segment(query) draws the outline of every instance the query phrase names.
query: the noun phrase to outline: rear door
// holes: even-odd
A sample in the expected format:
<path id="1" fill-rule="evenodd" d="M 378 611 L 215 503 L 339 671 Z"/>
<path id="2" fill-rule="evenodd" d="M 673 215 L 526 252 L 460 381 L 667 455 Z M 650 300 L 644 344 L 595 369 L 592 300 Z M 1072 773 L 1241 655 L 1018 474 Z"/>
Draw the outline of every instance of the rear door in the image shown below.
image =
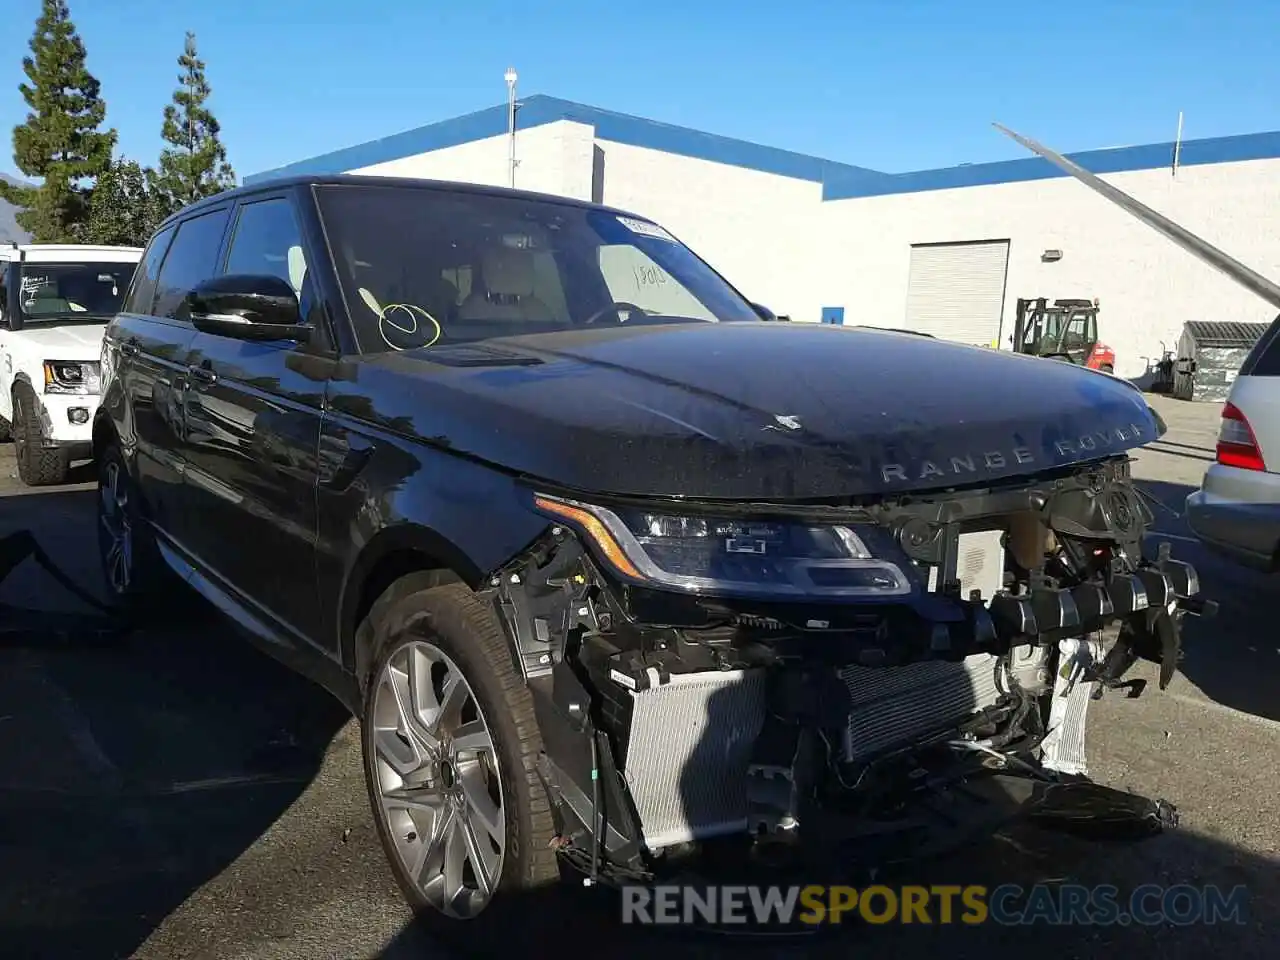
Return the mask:
<path id="1" fill-rule="evenodd" d="M 184 549 L 199 520 L 191 515 L 183 490 L 186 452 L 182 410 L 189 347 L 195 333 L 185 312 L 185 293 L 215 267 L 230 214 L 229 205 L 199 213 L 166 228 L 154 237 L 143 257 L 123 310 L 111 325 L 112 345 L 128 407 L 126 423 L 131 442 L 135 473 L 152 517 L 160 529 Z"/>
<path id="2" fill-rule="evenodd" d="M 231 589 L 300 640 L 314 642 L 318 632 L 320 603 L 316 587 L 316 462 L 324 388 L 297 360 L 327 344 L 323 323 L 311 344 L 252 342 L 198 331 L 190 347 L 185 418 L 189 460 L 186 477 L 193 510 L 202 518 L 193 540 L 193 550 Z M 316 299 L 306 266 L 315 256 L 305 243 L 291 192 L 249 196 L 238 204 L 221 273 L 276 276 L 289 282 L 299 297 L 303 317 L 309 317 Z"/>

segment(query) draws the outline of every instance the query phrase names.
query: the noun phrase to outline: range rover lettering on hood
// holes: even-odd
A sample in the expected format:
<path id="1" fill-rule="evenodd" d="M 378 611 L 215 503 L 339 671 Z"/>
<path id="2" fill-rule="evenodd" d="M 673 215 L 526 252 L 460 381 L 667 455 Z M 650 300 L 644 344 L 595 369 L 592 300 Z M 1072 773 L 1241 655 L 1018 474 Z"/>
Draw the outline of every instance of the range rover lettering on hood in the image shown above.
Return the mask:
<path id="1" fill-rule="evenodd" d="M 914 484 L 932 479 L 943 480 L 962 478 L 977 478 L 989 474 L 1002 474 L 1011 466 L 1027 466 L 1034 470 L 1038 464 L 1035 452 L 1028 446 L 1016 446 L 1006 450 L 975 451 L 949 457 L 945 462 L 926 459 L 913 463 L 883 463 L 879 471 L 885 484 L 904 483 Z M 1054 443 L 1054 449 L 1064 460 L 1075 461 L 1083 457 L 1128 449 L 1147 440 L 1146 435 L 1139 425 L 1130 423 L 1126 426 L 1095 431 L 1078 437 L 1059 440 Z"/>
<path id="2" fill-rule="evenodd" d="M 963 476 L 979 474 L 979 466 L 987 473 L 1005 470 L 1010 462 L 1021 464 L 1035 464 L 1035 456 L 1028 447 L 1016 447 L 1007 455 L 1001 451 L 987 451 L 980 454 L 973 453 L 949 458 L 945 468 L 930 460 L 924 460 L 910 467 L 899 463 L 887 463 L 881 466 L 881 476 L 885 483 L 922 481 L 932 478 L 944 479 L 950 476 Z"/>
<path id="3" fill-rule="evenodd" d="M 1127 427 L 1095 432 L 1077 438 L 1057 441 L 1054 447 L 1065 457 L 1077 457 L 1083 454 L 1105 451 L 1111 448 L 1125 449 L 1151 438 L 1145 437 L 1142 428 L 1136 424 L 1129 424 Z"/>

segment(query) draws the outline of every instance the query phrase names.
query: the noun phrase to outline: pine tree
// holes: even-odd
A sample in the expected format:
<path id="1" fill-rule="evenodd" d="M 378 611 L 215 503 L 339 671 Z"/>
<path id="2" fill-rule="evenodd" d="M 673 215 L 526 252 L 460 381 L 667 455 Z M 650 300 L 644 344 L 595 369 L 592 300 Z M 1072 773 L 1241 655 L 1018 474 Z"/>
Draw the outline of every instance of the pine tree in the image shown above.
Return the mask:
<path id="1" fill-rule="evenodd" d="M 139 163 L 122 157 L 114 161 L 109 169 L 98 178 L 92 197 L 85 239 L 90 243 L 144 246 L 160 222 L 159 211 L 149 188 L 147 177 L 152 171 L 144 170 Z"/>
<path id="2" fill-rule="evenodd" d="M 205 76 L 205 63 L 198 56 L 195 34 L 187 32 L 183 54 L 178 58 L 180 86 L 173 95 L 173 102 L 165 107 L 162 137 L 170 146 L 161 151 L 157 172 L 151 179 L 152 187 L 165 214 L 171 213 L 191 203 L 235 186 L 235 174 L 227 161 L 225 148 L 220 139 L 220 124 L 204 104 L 212 93 Z"/>
<path id="3" fill-rule="evenodd" d="M 0 182 L 0 197 L 21 209 L 16 218 L 35 242 L 75 241 L 82 236 L 92 189 L 84 182 L 98 176 L 109 167 L 116 139 L 116 130 L 102 130 L 106 109 L 98 81 L 87 69 L 85 47 L 71 20 L 66 0 L 44 0 L 30 43 L 31 55 L 22 60 L 27 81 L 18 87 L 29 109 L 26 121 L 13 129 L 14 161 L 21 172 L 42 182 L 34 188 L 17 187 Z"/>

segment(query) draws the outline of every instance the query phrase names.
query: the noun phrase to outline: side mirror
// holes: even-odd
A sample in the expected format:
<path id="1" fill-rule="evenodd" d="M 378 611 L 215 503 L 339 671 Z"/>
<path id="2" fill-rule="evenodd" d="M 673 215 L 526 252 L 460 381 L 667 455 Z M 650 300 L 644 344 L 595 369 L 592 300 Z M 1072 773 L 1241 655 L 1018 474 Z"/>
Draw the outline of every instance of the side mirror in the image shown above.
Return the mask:
<path id="1" fill-rule="evenodd" d="M 310 339 L 311 328 L 303 324 L 298 299 L 291 286 L 281 278 L 270 275 L 237 275 L 218 276 L 204 281 L 186 294 L 186 307 L 196 329 L 206 333 L 252 341 L 288 341 L 305 342 Z"/>
<path id="2" fill-rule="evenodd" d="M 767 321 L 775 321 L 779 319 L 768 307 L 758 303 L 752 303 L 751 305 L 754 310 L 761 319 Z"/>

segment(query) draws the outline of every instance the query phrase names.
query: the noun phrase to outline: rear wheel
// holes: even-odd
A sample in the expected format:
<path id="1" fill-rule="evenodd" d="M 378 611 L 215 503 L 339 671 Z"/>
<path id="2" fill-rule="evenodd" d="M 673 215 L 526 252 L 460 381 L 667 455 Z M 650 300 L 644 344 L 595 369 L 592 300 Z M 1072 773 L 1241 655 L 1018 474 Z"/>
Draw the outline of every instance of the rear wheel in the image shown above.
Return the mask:
<path id="1" fill-rule="evenodd" d="M 70 469 L 70 458 L 65 450 L 45 448 L 41 444 L 42 436 L 36 399 L 29 387 L 19 385 L 13 390 L 12 401 L 13 420 L 12 431 L 19 478 L 28 486 L 45 486 L 65 483 Z"/>
<path id="2" fill-rule="evenodd" d="M 368 791 L 379 838 L 399 886 L 425 925 L 474 949 L 491 945 L 509 950 L 547 914 L 547 897 L 556 895 L 559 866 L 552 846 L 556 832 L 549 801 L 535 764 L 542 748 L 530 694 L 515 664 L 504 633 L 493 612 L 464 585 L 453 583 L 407 593 L 393 584 L 372 609 L 368 622 L 375 652 L 362 718 L 362 743 Z"/>
<path id="3" fill-rule="evenodd" d="M 174 594 L 177 581 L 159 554 L 151 528 L 141 508 L 140 497 L 119 448 L 111 443 L 95 458 L 98 477 L 97 522 L 99 552 L 107 595 L 115 605 L 136 616 L 165 612 L 181 594 Z"/>
<path id="4" fill-rule="evenodd" d="M 1103 372 L 1114 376 L 1114 369 L 1113 365 L 1109 364 L 1102 364 L 1099 369 Z"/>

